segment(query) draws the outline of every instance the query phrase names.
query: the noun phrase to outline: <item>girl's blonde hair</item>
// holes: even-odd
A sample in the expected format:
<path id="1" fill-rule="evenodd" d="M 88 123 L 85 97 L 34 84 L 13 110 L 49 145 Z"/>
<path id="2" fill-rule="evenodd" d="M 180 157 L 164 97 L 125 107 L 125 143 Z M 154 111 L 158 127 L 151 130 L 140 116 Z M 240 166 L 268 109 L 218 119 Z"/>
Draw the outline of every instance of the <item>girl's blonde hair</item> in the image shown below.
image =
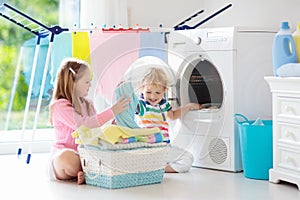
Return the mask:
<path id="1" fill-rule="evenodd" d="M 76 91 L 74 87 L 78 79 L 79 80 L 83 75 L 85 70 L 90 69 L 90 68 L 89 64 L 81 60 L 74 58 L 68 58 L 64 60 L 63 60 L 57 73 L 56 78 L 56 82 L 55 84 L 51 102 L 49 107 L 50 111 L 50 121 L 51 125 L 53 121 L 52 116 L 53 106 L 56 100 L 61 99 L 65 99 L 69 101 L 72 105 L 72 106 L 78 114 L 82 115 L 82 113 L 81 102 L 85 102 L 85 104 L 87 107 L 88 115 L 92 114 L 91 113 L 91 105 L 89 101 L 82 97 L 77 96 Z"/>
<path id="2" fill-rule="evenodd" d="M 160 85 L 167 89 L 169 82 L 167 76 L 165 72 L 162 68 L 156 67 L 152 67 L 154 68 L 150 68 L 148 72 L 147 72 L 142 80 L 141 88 L 142 87 L 144 87 L 146 85 L 150 85 L 154 84 L 155 85 Z"/>

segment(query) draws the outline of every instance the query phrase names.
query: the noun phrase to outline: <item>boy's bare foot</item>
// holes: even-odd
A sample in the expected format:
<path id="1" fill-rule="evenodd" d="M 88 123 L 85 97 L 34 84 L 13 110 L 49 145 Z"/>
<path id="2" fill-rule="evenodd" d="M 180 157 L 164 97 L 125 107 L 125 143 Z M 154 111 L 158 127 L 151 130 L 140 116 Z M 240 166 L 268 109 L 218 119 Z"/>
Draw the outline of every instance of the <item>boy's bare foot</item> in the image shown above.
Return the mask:
<path id="1" fill-rule="evenodd" d="M 81 172 L 78 172 L 77 177 L 77 184 L 80 185 L 85 183 L 85 180 L 83 171 L 79 171 Z"/>

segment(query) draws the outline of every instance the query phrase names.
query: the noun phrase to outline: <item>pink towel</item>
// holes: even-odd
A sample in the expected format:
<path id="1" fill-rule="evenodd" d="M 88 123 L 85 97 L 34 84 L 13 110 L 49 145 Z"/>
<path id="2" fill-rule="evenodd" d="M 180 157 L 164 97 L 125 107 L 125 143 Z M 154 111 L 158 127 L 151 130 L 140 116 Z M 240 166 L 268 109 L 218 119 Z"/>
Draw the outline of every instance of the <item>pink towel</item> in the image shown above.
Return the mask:
<path id="1" fill-rule="evenodd" d="M 95 92 L 98 93 L 100 92 L 102 96 L 108 100 L 108 101 L 113 102 L 115 98 L 113 96 L 114 91 L 119 82 L 123 79 L 124 74 L 130 65 L 137 59 L 139 54 L 140 40 L 140 33 L 104 33 L 99 31 L 94 31 L 90 36 L 91 61 L 93 69 L 94 74 L 93 78 L 97 80 L 97 84 Z"/>

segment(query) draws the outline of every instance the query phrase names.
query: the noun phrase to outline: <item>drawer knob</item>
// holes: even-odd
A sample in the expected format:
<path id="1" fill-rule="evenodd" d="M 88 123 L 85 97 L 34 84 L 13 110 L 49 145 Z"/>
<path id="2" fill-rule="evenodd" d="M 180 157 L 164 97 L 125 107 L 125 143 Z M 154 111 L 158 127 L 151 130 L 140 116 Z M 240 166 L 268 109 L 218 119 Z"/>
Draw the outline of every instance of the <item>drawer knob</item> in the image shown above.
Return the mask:
<path id="1" fill-rule="evenodd" d="M 291 114 L 295 114 L 295 112 L 293 108 L 293 107 L 286 105 L 284 107 L 284 111 L 287 113 Z"/>
<path id="2" fill-rule="evenodd" d="M 292 158 L 288 156 L 286 158 L 286 163 L 293 164 L 291 165 L 296 166 L 296 164 L 293 158 Z"/>
<path id="3" fill-rule="evenodd" d="M 293 132 L 289 131 L 285 131 L 285 134 L 287 138 L 291 138 L 292 140 L 296 141 L 296 138 Z"/>

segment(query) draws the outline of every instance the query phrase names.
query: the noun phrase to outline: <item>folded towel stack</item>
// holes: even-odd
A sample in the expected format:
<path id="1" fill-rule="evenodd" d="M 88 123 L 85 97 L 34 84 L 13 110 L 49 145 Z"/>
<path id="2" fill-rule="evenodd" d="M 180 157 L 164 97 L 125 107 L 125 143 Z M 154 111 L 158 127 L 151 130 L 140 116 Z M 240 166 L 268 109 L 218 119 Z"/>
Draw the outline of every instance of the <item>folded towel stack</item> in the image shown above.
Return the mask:
<path id="1" fill-rule="evenodd" d="M 158 128 L 141 128 L 133 129 L 126 127 L 115 125 L 109 125 L 105 127 L 93 128 L 91 129 L 85 126 L 82 126 L 75 131 L 71 136 L 77 140 L 74 141 L 78 144 L 86 146 L 91 146 L 103 149 L 127 149 L 145 147 L 150 147 L 165 146 L 165 143 L 163 142 L 164 138 L 162 134 Z M 160 142 L 162 144 L 156 144 Z"/>

